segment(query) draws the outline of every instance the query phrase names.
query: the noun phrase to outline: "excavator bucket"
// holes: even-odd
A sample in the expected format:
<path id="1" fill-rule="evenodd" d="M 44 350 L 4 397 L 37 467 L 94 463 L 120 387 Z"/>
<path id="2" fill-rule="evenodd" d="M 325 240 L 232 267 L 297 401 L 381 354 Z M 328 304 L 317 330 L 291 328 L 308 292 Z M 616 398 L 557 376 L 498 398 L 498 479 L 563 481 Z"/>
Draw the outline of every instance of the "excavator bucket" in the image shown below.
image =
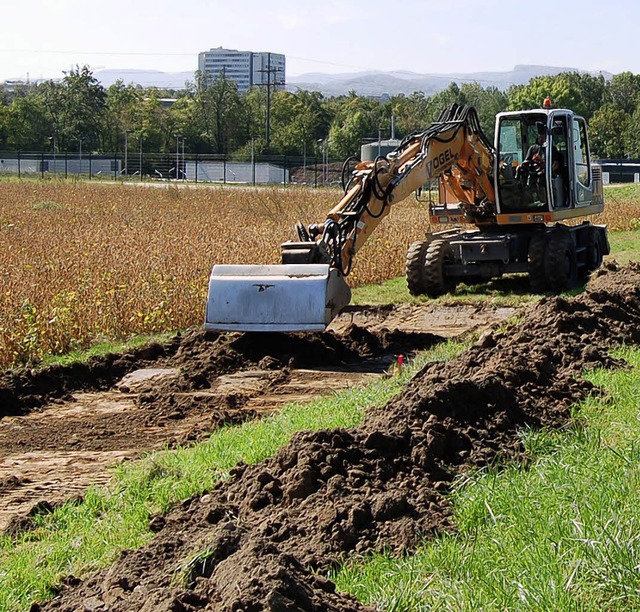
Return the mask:
<path id="1" fill-rule="evenodd" d="M 350 301 L 350 289 L 338 271 L 325 264 L 287 264 L 283 265 L 215 265 L 210 276 L 206 314 L 205 328 L 211 330 L 234 331 L 323 331 L 331 321 Z"/>

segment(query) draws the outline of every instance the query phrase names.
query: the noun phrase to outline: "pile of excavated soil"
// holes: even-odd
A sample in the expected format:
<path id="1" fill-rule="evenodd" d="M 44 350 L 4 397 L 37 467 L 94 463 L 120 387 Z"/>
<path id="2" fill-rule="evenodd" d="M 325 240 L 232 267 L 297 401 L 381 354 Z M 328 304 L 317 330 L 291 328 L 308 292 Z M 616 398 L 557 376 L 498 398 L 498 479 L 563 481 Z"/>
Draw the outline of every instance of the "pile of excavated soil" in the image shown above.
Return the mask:
<path id="1" fill-rule="evenodd" d="M 468 351 L 451 362 L 431 364 L 418 373 L 404 391 L 380 409 L 372 410 L 361 428 L 300 433 L 274 457 L 253 466 L 240 465 L 211 492 L 187 500 L 166 516 L 153 518 L 150 527 L 157 535 L 142 549 L 124 552 L 111 567 L 84 580 L 68 577 L 59 596 L 33 610 L 359 610 L 366 609 L 350 597 L 336 594 L 331 583 L 309 572 L 328 569 L 351 553 L 385 549 L 409 551 L 428 535 L 451 528 L 449 507 L 442 496 L 459 471 L 523 453 L 516 433 L 523 427 L 558 427 L 568 422 L 571 405 L 597 390 L 579 377 L 585 369 L 623 365 L 608 356 L 615 344 L 640 342 L 640 264 L 620 270 L 612 263 L 593 277 L 585 293 L 573 299 L 547 298 L 529 311 L 522 322 L 505 332 L 488 333 Z"/>

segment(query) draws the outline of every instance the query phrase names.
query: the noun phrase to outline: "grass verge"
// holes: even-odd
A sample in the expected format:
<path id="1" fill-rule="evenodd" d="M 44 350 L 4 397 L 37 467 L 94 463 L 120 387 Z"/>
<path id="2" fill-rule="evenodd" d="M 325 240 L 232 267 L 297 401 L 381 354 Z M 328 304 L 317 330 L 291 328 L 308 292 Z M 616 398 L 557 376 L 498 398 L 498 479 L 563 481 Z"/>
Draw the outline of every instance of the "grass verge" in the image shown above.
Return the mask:
<path id="1" fill-rule="evenodd" d="M 239 462 L 254 463 L 274 454 L 297 431 L 339 427 L 353 427 L 361 422 L 367 408 L 385 404 L 426 362 L 446 360 L 465 349 L 467 344 L 449 341 L 421 354 L 398 375 L 381 380 L 362 388 L 355 388 L 303 404 L 293 404 L 265 419 L 216 431 L 207 442 L 191 447 L 155 453 L 137 461 L 124 464 L 118 469 L 109 488 L 89 489 L 82 503 L 66 505 L 49 515 L 35 517 L 35 528 L 13 539 L 6 536 L 0 537 L 0 610 L 27 610 L 31 602 L 49 598 L 62 577 L 69 574 L 80 576 L 106 566 L 113 561 L 121 549 L 139 547 L 153 535 L 147 530 L 151 514 L 166 512 L 173 504 L 194 494 L 208 490 L 218 481 L 227 477 L 229 470 Z"/>
<path id="2" fill-rule="evenodd" d="M 416 554 L 399 559 L 382 554 L 352 562 L 335 577 L 340 590 L 354 593 L 360 600 L 390 610 L 624 610 L 640 608 L 640 444 L 640 424 L 637 399 L 640 395 L 640 349 L 624 349 L 617 353 L 633 366 L 628 370 L 588 373 L 588 379 L 608 391 L 609 399 L 593 397 L 580 406 L 569 430 L 562 432 L 524 432 L 523 440 L 534 460 L 525 467 L 514 465 L 477 472 L 460 480 L 452 496 L 458 534 L 442 536 L 423 545 Z"/>

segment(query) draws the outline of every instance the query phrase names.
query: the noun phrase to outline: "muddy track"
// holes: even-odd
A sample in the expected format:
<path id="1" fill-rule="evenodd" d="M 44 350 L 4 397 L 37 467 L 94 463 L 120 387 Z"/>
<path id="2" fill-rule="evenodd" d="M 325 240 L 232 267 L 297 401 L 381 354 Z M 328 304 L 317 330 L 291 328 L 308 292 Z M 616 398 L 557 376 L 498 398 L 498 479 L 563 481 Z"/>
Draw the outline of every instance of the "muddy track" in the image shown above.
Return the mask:
<path id="1" fill-rule="evenodd" d="M 403 307 L 352 307 L 324 334 L 217 334 L 195 331 L 162 345 L 154 344 L 123 354 L 95 358 L 84 364 L 20 372 L 8 372 L 0 377 L 0 529 L 12 532 L 29 526 L 32 514 L 48 510 L 69 498 L 81 498 L 89 484 L 101 485 L 109 481 L 112 465 L 152 449 L 192 444 L 204 438 L 221 425 L 245 421 L 280 408 L 284 404 L 363 384 L 384 374 L 399 353 L 408 354 L 441 341 L 442 337 L 426 330 L 434 328 L 449 336 L 497 322 L 513 312 L 509 309 L 495 310 L 466 306 L 440 309 L 428 305 Z"/>
<path id="2" fill-rule="evenodd" d="M 273 457 L 254 466 L 239 466 L 210 493 L 189 499 L 166 516 L 154 518 L 149 527 L 158 534 L 141 550 L 125 551 L 109 569 L 83 580 L 68 576 L 59 596 L 33 610 L 365 610 L 355 599 L 335 593 L 334 584 L 311 573 L 335 565 L 351 553 L 389 548 L 401 553 L 412 549 L 424 536 L 452 528 L 449 509 L 442 496 L 459 471 L 493 462 L 498 456 L 515 457 L 522 452 L 516 433 L 521 427 L 560 427 L 568 422 L 571 405 L 597 390 L 579 376 L 586 368 L 622 366 L 608 355 L 615 344 L 640 342 L 640 264 L 621 270 L 611 263 L 592 280 L 586 293 L 573 299 L 547 298 L 527 313 L 523 322 L 506 332 L 485 334 L 470 350 L 447 364 L 431 364 L 417 374 L 405 390 L 381 409 L 372 410 L 362 426 L 349 430 L 331 430 L 299 434 Z"/>

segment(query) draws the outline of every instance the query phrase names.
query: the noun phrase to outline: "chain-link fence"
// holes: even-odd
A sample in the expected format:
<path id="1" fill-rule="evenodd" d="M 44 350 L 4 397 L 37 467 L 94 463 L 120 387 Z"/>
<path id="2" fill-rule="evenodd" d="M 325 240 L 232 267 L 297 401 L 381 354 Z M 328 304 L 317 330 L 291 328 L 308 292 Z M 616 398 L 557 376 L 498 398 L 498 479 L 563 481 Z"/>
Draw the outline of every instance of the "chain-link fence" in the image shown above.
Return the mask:
<path id="1" fill-rule="evenodd" d="M 104 154 L 33 152 L 0 152 L 0 176 L 10 176 L 20 178 L 39 177 L 78 178 L 89 179 L 155 181 L 180 181 L 198 183 L 237 184 L 301 184 L 311 186 L 320 186 L 340 183 L 342 165 L 340 161 L 298 156 L 259 156 L 249 157 L 217 155 L 202 155 L 176 152 L 169 154 L 148 152 L 108 153 Z"/>

